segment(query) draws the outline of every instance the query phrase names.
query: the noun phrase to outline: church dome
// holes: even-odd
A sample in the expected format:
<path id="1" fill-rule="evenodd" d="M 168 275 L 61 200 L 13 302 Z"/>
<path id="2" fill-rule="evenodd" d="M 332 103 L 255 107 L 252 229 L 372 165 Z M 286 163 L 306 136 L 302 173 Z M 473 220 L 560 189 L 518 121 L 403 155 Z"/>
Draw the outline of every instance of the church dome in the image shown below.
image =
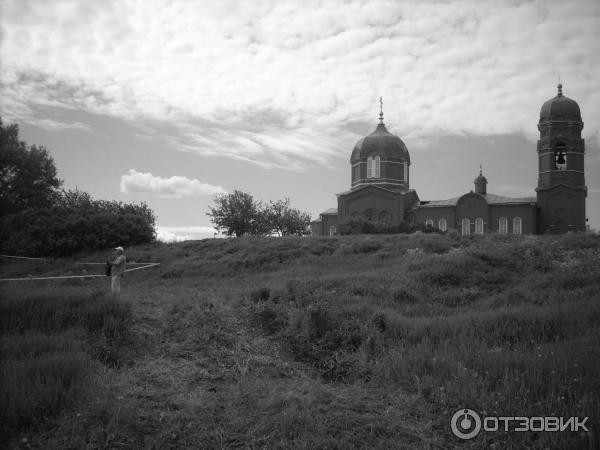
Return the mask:
<path id="1" fill-rule="evenodd" d="M 552 121 L 574 121 L 581 122 L 582 120 L 579 106 L 577 102 L 567 97 L 562 94 L 562 84 L 558 84 L 558 92 L 556 96 L 544 103 L 540 111 L 540 123 Z"/>
<path id="2" fill-rule="evenodd" d="M 404 160 L 410 163 L 410 159 L 408 151 L 403 141 L 397 136 L 390 133 L 386 128 L 382 120 L 378 125 L 374 132 L 361 139 L 355 145 L 351 157 L 351 164 L 367 157 L 371 154 L 376 154 L 385 159 L 399 159 Z"/>
<path id="3" fill-rule="evenodd" d="M 474 180 L 474 182 L 476 185 L 480 183 L 484 183 L 487 184 L 488 182 L 485 176 L 483 176 L 481 172 L 480 173 Z"/>

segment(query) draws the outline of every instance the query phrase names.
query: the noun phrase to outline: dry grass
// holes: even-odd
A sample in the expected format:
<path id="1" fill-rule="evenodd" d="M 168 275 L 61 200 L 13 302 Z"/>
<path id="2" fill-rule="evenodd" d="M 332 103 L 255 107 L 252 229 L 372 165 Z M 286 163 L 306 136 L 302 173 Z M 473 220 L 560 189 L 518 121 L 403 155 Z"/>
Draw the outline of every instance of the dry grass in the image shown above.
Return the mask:
<path id="1" fill-rule="evenodd" d="M 128 254 L 130 261 L 161 261 L 161 268 L 127 274 L 121 301 L 106 296 L 106 279 L 37 285 L 0 286 L 2 316 L 2 398 L 13 395 L 2 411 L 4 443 L 42 448 L 445 448 L 454 446 L 510 448 L 595 448 L 600 417 L 600 276 L 600 239 L 595 236 L 534 237 L 488 236 L 461 239 L 456 236 L 414 235 L 408 236 L 211 240 L 134 248 Z M 464 445 L 450 433 L 449 422 L 454 411 L 465 406 L 489 415 L 590 416 L 592 433 L 485 433 Z M 47 268 L 58 274 L 69 261 L 52 261 Z M 16 272 L 15 266 L 2 265 L 3 273 Z M 103 254 L 85 256 L 102 261 Z"/>

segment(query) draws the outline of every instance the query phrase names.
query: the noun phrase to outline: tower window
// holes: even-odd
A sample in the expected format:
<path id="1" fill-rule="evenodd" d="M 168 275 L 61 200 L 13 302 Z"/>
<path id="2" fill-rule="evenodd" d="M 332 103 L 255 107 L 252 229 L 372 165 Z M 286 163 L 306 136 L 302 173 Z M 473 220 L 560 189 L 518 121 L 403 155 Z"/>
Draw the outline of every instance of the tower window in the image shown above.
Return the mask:
<path id="1" fill-rule="evenodd" d="M 567 166 L 567 157 L 566 146 L 564 142 L 558 142 L 554 147 L 554 168 L 557 170 L 565 170 Z"/>
<path id="2" fill-rule="evenodd" d="M 513 220 L 513 234 L 522 234 L 522 221 L 520 217 L 514 217 Z"/>
<path id="3" fill-rule="evenodd" d="M 475 223 L 475 233 L 478 234 L 483 234 L 484 230 L 484 222 L 482 218 L 476 218 Z"/>
<path id="4" fill-rule="evenodd" d="M 462 227 L 462 234 L 463 236 L 471 234 L 470 233 L 470 219 L 466 218 L 464 218 L 461 223 Z"/>
<path id="5" fill-rule="evenodd" d="M 443 218 L 441 219 L 440 219 L 438 223 L 438 227 L 440 231 L 445 232 L 447 231 L 447 220 Z"/>
<path id="6" fill-rule="evenodd" d="M 368 157 L 367 162 L 367 178 L 380 178 L 380 159 L 379 155 L 374 157 Z"/>
<path id="7" fill-rule="evenodd" d="M 501 217 L 499 220 L 499 233 L 506 234 L 508 231 L 508 221 L 506 217 Z"/>

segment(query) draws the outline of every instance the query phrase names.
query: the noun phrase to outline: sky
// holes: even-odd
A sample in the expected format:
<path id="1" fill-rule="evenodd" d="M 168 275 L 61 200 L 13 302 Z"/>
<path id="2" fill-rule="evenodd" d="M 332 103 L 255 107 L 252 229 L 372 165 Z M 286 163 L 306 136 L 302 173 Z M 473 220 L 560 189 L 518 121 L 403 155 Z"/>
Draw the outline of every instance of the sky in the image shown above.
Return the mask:
<path id="1" fill-rule="evenodd" d="M 387 129 L 402 138 L 411 155 L 410 179 L 421 200 L 437 200 L 454 197 L 470 191 L 481 164 L 488 181 L 488 192 L 513 197 L 534 196 L 537 182 L 537 124 L 542 103 L 555 96 L 559 76 L 566 96 L 580 103 L 586 147 L 587 214 L 591 227 L 600 230 L 600 2 L 596 0 L 490 1 L 486 0 L 440 1 L 276 0 L 272 1 L 88 0 L 0 0 L 0 113 L 3 123 L 18 123 L 22 140 L 46 146 L 52 155 L 65 188 L 88 191 L 94 198 L 146 203 L 156 212 L 159 237 L 172 240 L 212 237 L 215 230 L 206 214 L 216 195 L 239 189 L 265 201 L 289 198 L 292 206 L 316 216 L 337 203 L 335 194 L 350 188 L 350 155 L 357 140 L 375 130 L 381 96 Z"/>

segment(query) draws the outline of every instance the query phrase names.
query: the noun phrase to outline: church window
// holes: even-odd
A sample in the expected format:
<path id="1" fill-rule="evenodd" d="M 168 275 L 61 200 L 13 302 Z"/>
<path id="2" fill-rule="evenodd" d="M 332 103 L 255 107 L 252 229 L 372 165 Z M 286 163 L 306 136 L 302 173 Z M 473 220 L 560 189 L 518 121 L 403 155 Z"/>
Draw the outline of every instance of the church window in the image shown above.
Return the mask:
<path id="1" fill-rule="evenodd" d="M 513 220 L 513 234 L 522 234 L 522 221 L 520 217 L 514 217 Z"/>
<path id="2" fill-rule="evenodd" d="M 382 222 L 387 223 L 391 222 L 391 215 L 388 211 L 384 210 L 379 213 L 379 221 Z"/>
<path id="3" fill-rule="evenodd" d="M 333 225 L 329 227 L 329 236 L 334 236 L 336 233 L 336 229 L 335 225 Z"/>
<path id="4" fill-rule="evenodd" d="M 440 219 L 438 223 L 438 227 L 440 231 L 445 232 L 447 231 L 447 220 L 443 218 L 441 219 Z"/>
<path id="5" fill-rule="evenodd" d="M 403 163 L 404 171 L 404 175 L 403 180 L 406 182 L 408 182 L 408 163 L 406 162 Z"/>
<path id="6" fill-rule="evenodd" d="M 429 219 L 428 218 L 425 222 L 425 226 L 428 227 L 426 228 L 433 227 L 433 220 Z"/>
<path id="7" fill-rule="evenodd" d="M 554 168 L 557 170 L 565 170 L 567 166 L 567 157 L 566 146 L 564 142 L 557 142 L 554 147 Z"/>
<path id="8" fill-rule="evenodd" d="M 499 220 L 499 233 L 506 234 L 508 231 L 508 221 L 506 217 L 501 217 Z"/>
<path id="9" fill-rule="evenodd" d="M 476 218 L 475 223 L 475 233 L 478 234 L 483 234 L 484 230 L 484 222 L 482 218 Z"/>
<path id="10" fill-rule="evenodd" d="M 470 233 L 470 219 L 466 218 L 464 218 L 461 223 L 462 227 L 462 235 L 469 235 Z"/>
<path id="11" fill-rule="evenodd" d="M 373 220 L 374 216 L 374 210 L 372 209 L 366 209 L 364 213 L 364 218 L 367 220 Z"/>
<path id="12" fill-rule="evenodd" d="M 357 165 L 353 167 L 353 174 L 352 181 L 356 181 L 360 179 L 360 165 Z"/>
<path id="13" fill-rule="evenodd" d="M 367 162 L 367 178 L 380 178 L 380 159 L 379 155 L 374 157 L 368 157 Z"/>

